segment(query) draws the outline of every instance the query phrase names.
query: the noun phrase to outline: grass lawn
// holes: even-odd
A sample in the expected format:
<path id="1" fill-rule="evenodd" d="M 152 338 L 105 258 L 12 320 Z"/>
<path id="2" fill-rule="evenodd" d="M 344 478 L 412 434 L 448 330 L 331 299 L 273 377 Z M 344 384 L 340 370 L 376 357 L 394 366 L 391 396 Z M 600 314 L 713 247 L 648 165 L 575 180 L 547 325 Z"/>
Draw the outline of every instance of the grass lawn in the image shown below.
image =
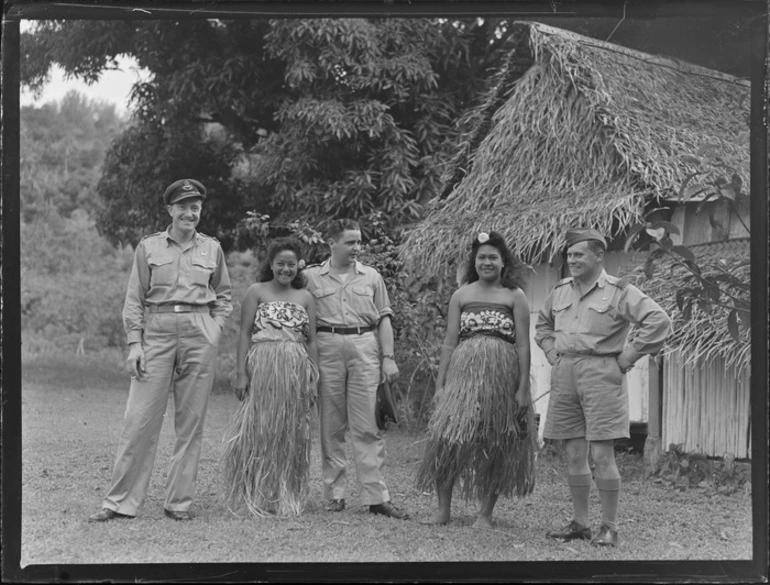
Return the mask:
<path id="1" fill-rule="evenodd" d="M 109 483 L 129 382 L 110 360 L 74 358 L 29 358 L 23 365 L 22 567 L 28 564 L 232 562 L 307 562 L 669 560 L 749 560 L 752 552 L 752 523 L 750 483 L 728 494 L 700 486 L 680 490 L 645 478 L 640 456 L 619 454 L 623 485 L 619 522 L 621 545 L 616 549 L 597 549 L 584 542 L 561 543 L 545 539 L 545 531 L 568 520 L 572 510 L 559 453 L 544 451 L 538 459 L 538 482 L 533 495 L 521 500 L 500 500 L 495 512 L 496 526 L 491 531 L 471 528 L 476 503 L 453 502 L 453 519 L 447 527 L 433 527 L 420 524 L 434 510 L 436 496 L 414 489 L 414 475 L 423 449 L 423 434 L 391 428 L 386 434 L 387 454 L 385 473 L 393 502 L 410 510 L 413 520 L 401 521 L 372 516 L 358 504 L 355 474 L 349 466 L 348 509 L 338 514 L 324 512 L 317 430 L 314 436 L 310 506 L 302 516 L 292 519 L 236 518 L 222 502 L 221 442 L 226 423 L 237 407 L 235 396 L 219 392 L 211 396 L 198 479 L 194 522 L 175 522 L 164 517 L 162 509 L 165 478 L 173 442 L 173 409 L 168 409 L 148 496 L 138 518 L 89 525 L 86 517 L 98 510 Z M 592 514 L 598 529 L 599 503 L 595 488 L 592 493 Z"/>

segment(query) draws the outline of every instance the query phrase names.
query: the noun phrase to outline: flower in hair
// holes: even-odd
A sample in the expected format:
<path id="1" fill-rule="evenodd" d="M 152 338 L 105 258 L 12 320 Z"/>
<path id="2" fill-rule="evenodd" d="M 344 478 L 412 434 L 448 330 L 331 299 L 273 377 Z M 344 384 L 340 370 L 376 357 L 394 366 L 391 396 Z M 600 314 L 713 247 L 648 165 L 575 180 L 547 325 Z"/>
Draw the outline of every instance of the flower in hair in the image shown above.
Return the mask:
<path id="1" fill-rule="evenodd" d="M 298 261 L 298 268 L 301 270 L 305 268 L 306 264 L 303 258 Z"/>
<path id="2" fill-rule="evenodd" d="M 485 232 L 480 232 L 477 237 L 478 242 L 482 244 L 486 243 L 490 238 L 489 234 Z"/>

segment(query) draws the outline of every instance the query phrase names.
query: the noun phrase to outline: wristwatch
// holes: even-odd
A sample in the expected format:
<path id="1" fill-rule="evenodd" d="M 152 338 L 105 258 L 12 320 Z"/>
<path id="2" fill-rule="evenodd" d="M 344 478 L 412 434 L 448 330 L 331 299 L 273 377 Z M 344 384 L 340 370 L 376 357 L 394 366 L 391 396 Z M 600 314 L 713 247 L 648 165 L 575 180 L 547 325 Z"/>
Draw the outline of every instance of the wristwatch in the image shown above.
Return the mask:
<path id="1" fill-rule="evenodd" d="M 394 354 L 383 354 L 382 358 L 385 359 L 389 358 L 390 359 L 395 360 L 395 358 Z"/>

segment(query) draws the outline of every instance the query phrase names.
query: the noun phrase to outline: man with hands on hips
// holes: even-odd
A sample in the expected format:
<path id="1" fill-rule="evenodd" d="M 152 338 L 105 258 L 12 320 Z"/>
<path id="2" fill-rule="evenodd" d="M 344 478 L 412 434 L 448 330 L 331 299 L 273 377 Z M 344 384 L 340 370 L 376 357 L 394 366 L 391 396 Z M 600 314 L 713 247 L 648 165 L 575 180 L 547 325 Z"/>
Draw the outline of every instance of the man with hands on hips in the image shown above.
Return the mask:
<path id="1" fill-rule="evenodd" d="M 549 294 L 538 316 L 535 339 L 551 365 L 551 389 L 544 433 L 544 438 L 564 440 L 567 462 L 567 477 L 573 504 L 573 520 L 565 527 L 547 533 L 547 537 L 562 540 L 587 539 L 597 546 L 616 546 L 618 542 L 616 518 L 621 482 L 614 454 L 614 439 L 629 437 L 628 391 L 623 387 L 623 376 L 642 355 L 658 353 L 671 329 L 671 321 L 662 308 L 639 289 L 623 280 L 607 274 L 603 267 L 606 239 L 596 231 L 588 229 L 567 231 L 567 263 L 572 276 L 561 280 Z M 592 477 L 589 462 L 589 450 L 595 464 L 595 481 L 601 501 L 602 521 L 599 533 L 591 540 L 589 505 Z M 627 338 L 631 323 L 638 328 L 630 343 Z"/>

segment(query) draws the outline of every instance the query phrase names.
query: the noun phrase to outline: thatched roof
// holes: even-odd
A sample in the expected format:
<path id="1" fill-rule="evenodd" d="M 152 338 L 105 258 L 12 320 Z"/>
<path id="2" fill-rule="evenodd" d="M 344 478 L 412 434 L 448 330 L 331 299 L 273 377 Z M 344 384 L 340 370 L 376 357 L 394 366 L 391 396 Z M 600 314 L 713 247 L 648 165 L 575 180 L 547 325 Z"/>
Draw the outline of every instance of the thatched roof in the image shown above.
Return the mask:
<path id="1" fill-rule="evenodd" d="M 739 372 L 749 370 L 751 354 L 750 331 L 740 330 L 740 344 L 730 335 L 727 322 L 729 310 L 715 305 L 709 314 L 695 305 L 689 319 L 685 319 L 676 302 L 676 289 L 683 285 L 687 270 L 674 262 L 670 257 L 665 256 L 657 261 L 651 278 L 646 277 L 641 267 L 631 272 L 632 281 L 664 308 L 673 319 L 673 334 L 667 341 L 667 348 L 679 350 L 686 363 L 695 364 L 701 360 L 710 360 L 716 357 L 724 359 L 727 366 L 735 365 Z M 728 270 L 748 283 L 750 278 L 749 260 L 750 256 L 750 239 L 739 239 L 690 247 L 704 276 L 714 276 Z M 724 297 L 723 302 L 730 303 Z"/>
<path id="2" fill-rule="evenodd" d="M 541 24 L 516 22 L 513 47 L 492 91 L 466 121 L 468 130 L 447 180 L 444 192 L 433 201 L 425 219 L 409 231 L 401 250 L 401 257 L 414 272 L 440 277 L 453 272 L 475 232 L 495 230 L 501 232 L 526 262 L 547 260 L 562 247 L 565 229 L 591 226 L 616 239 L 660 200 L 676 198 L 681 184 L 692 170 L 681 157 L 695 154 L 702 145 L 717 145 L 717 159 L 737 169 L 746 185 L 749 179 L 749 149 L 739 135 L 748 131 L 750 83 L 708 69 L 619 47 Z"/>

